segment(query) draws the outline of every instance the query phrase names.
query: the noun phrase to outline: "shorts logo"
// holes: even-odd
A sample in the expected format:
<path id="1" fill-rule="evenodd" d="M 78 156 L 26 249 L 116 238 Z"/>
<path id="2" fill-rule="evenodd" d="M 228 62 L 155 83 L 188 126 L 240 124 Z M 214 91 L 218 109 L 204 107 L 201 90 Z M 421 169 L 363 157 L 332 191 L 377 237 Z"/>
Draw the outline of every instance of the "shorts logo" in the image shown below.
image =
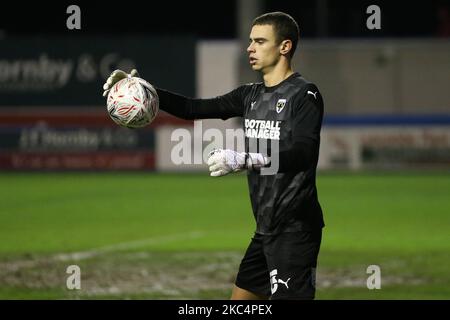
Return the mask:
<path id="1" fill-rule="evenodd" d="M 271 293 L 273 294 L 277 291 L 278 287 L 278 284 L 282 284 L 286 286 L 286 289 L 289 289 L 288 283 L 291 278 L 289 278 L 285 281 L 281 280 L 283 279 L 277 279 L 276 277 L 278 273 L 276 268 L 270 272 L 270 273 Z"/>
<path id="2" fill-rule="evenodd" d="M 279 113 L 283 110 L 286 104 L 287 99 L 279 99 L 276 105 L 276 112 Z"/>

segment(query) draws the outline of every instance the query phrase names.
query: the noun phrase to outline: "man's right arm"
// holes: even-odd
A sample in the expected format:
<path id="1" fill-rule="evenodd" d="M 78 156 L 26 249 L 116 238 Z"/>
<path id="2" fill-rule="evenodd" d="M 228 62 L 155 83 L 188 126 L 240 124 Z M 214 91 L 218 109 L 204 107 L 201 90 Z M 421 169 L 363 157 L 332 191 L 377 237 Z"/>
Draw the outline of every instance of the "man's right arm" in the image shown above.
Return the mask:
<path id="1" fill-rule="evenodd" d="M 188 120 L 199 119 L 208 119 L 219 118 L 223 120 L 234 117 L 243 116 L 244 110 L 244 103 L 243 101 L 247 90 L 246 86 L 242 86 L 224 95 L 208 99 L 197 99 L 189 98 L 185 96 L 162 89 L 156 88 L 159 98 L 160 109 L 161 109 L 177 117 Z"/>
<path id="2" fill-rule="evenodd" d="M 224 95 L 209 99 L 195 99 L 186 97 L 160 88 L 156 88 L 159 98 L 159 105 L 160 109 L 180 118 L 189 120 L 196 119 L 205 119 L 220 118 L 224 120 L 233 117 L 243 116 L 244 110 L 244 100 L 251 90 L 251 84 L 241 86 L 234 90 Z M 103 96 L 106 97 L 115 83 L 126 77 L 141 77 L 135 68 L 128 74 L 121 70 L 117 70 L 113 71 L 106 81 L 103 87 Z"/>

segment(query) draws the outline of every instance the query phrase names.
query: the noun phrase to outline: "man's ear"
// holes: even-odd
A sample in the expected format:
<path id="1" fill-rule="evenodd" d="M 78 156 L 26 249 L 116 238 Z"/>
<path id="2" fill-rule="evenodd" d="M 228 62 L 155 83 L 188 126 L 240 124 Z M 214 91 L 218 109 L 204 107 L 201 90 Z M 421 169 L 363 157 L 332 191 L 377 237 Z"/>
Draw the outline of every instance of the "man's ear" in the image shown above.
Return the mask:
<path id="1" fill-rule="evenodd" d="M 288 40 L 283 40 L 280 45 L 280 53 L 284 55 L 288 54 L 292 49 L 292 41 L 287 39 Z"/>

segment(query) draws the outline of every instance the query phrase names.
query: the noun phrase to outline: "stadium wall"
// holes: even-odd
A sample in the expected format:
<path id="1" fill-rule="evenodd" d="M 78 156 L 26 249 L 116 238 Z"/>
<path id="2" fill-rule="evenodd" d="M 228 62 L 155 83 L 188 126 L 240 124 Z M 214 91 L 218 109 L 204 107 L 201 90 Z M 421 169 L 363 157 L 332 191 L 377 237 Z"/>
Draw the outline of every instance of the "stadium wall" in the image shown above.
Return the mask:
<path id="1" fill-rule="evenodd" d="M 106 57 L 116 57 L 110 63 L 109 68 L 121 67 L 125 64 L 138 67 L 142 75 L 155 84 L 173 82 L 168 88 L 190 96 L 211 97 L 226 93 L 241 84 L 241 59 L 244 48 L 236 41 L 195 41 L 189 38 L 184 41 L 191 45 L 191 53 L 186 57 L 192 61 L 170 60 L 172 68 L 161 70 L 161 56 L 153 52 L 158 61 L 158 66 L 149 65 L 145 54 L 134 56 L 133 52 L 115 52 L 107 45 L 115 42 L 109 39 L 104 46 L 96 45 L 92 52 L 80 49 L 74 52 L 62 50 L 52 51 L 49 46 L 35 47 L 30 51 L 19 50 L 17 42 L 1 42 L 0 70 L 7 71 L 0 78 L 0 167 L 4 170 L 115 170 L 202 171 L 207 168 L 202 160 L 212 147 L 230 147 L 243 151 L 243 134 L 239 120 L 182 121 L 162 112 L 152 126 L 143 130 L 133 131 L 117 128 L 107 116 L 99 92 L 106 73 L 102 68 Z M 447 71 L 450 57 L 450 43 L 443 41 L 409 41 L 378 40 L 374 41 L 303 41 L 294 64 L 304 75 L 319 85 L 324 96 L 326 111 L 323 128 L 319 169 L 347 168 L 356 170 L 370 168 L 448 167 L 450 163 L 450 93 L 447 89 L 450 75 Z M 45 67 L 49 59 L 72 62 L 69 80 L 59 89 L 48 75 L 49 83 L 41 83 L 33 76 L 33 55 L 38 66 Z M 27 66 L 28 71 L 14 81 L 7 81 L 20 66 Z M 142 46 L 148 39 L 134 39 L 137 48 L 152 51 L 155 47 Z M 190 144 L 189 154 L 180 154 L 180 143 Z M 86 60 L 90 53 L 94 68 L 90 72 Z M 82 101 L 72 100 L 74 92 L 86 98 Z M 173 59 L 171 54 L 163 59 Z M 95 76 L 86 81 L 89 74 Z"/>

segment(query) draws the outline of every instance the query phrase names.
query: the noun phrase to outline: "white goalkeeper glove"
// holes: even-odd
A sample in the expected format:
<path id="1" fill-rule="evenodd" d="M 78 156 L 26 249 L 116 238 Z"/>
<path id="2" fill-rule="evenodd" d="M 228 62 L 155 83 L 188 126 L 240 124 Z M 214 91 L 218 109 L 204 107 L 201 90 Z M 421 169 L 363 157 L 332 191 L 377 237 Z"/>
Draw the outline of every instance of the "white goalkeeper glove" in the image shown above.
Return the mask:
<path id="1" fill-rule="evenodd" d="M 118 69 L 114 71 L 113 71 L 108 78 L 103 86 L 103 91 L 104 89 L 103 95 L 105 98 L 108 94 L 108 93 L 114 85 L 114 84 L 123 79 L 127 77 L 131 78 L 132 77 L 139 77 L 138 71 L 136 69 L 132 69 L 129 75 L 125 72 L 119 69 Z"/>
<path id="2" fill-rule="evenodd" d="M 207 162 L 209 169 L 211 173 L 210 176 L 216 177 L 226 175 L 230 173 L 237 172 L 248 169 L 252 170 L 261 168 L 269 164 L 269 160 L 261 154 L 257 153 L 250 153 L 242 152 L 240 153 L 232 150 L 226 149 L 213 149 L 209 154 Z"/>

